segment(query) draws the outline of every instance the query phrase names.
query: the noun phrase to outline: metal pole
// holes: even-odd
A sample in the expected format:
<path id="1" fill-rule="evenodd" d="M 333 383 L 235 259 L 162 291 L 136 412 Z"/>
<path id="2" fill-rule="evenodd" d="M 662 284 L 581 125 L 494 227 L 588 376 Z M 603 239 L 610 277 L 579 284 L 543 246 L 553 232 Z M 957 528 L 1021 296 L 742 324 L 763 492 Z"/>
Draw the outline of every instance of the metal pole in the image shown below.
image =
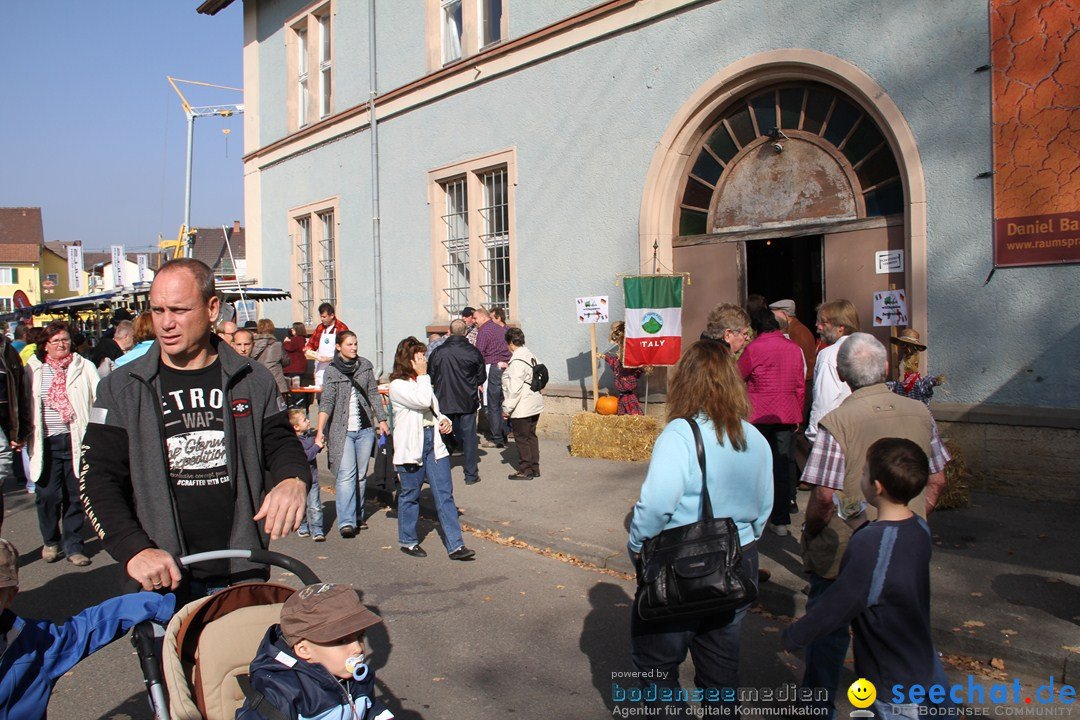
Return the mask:
<path id="1" fill-rule="evenodd" d="M 186 114 L 188 123 L 187 134 L 186 178 L 185 187 L 185 204 L 182 231 L 184 235 L 184 257 L 191 257 L 190 234 L 190 221 L 192 177 L 193 139 L 193 131 L 195 116 L 189 110 Z"/>
<path id="2" fill-rule="evenodd" d="M 375 339 L 375 373 L 377 377 L 382 375 L 384 366 L 383 347 L 383 315 L 380 201 L 378 127 L 376 114 L 377 84 L 376 43 L 376 0 L 369 0 L 369 78 L 370 92 L 369 107 L 371 158 L 372 216 L 372 231 L 374 262 Z"/>

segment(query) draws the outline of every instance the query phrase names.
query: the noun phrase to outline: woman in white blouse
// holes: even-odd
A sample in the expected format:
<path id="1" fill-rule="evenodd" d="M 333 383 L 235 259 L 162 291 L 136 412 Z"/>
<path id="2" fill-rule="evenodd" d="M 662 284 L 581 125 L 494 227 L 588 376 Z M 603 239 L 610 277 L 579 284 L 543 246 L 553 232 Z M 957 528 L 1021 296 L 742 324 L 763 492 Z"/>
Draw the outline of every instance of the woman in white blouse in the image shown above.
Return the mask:
<path id="1" fill-rule="evenodd" d="M 30 478 L 36 482 L 35 500 L 43 543 L 42 557 L 47 562 L 55 562 L 65 555 L 72 564 L 80 567 L 92 564 L 84 552 L 82 533 L 84 516 L 78 490 L 77 471 L 81 458 L 81 444 L 95 399 L 99 376 L 94 365 L 73 351 L 70 328 L 66 322 L 53 321 L 44 328 L 45 336 L 26 365 L 32 374 L 34 429 L 28 448 L 30 459 Z"/>
<path id="2" fill-rule="evenodd" d="M 401 485 L 398 501 L 399 544 L 403 552 L 414 557 L 427 557 L 415 532 L 419 513 L 419 495 L 425 478 L 430 485 L 444 537 L 443 541 L 450 558 L 454 560 L 468 560 L 474 557 L 475 552 L 465 546 L 453 497 L 449 455 L 441 437 L 452 430 L 450 420 L 440 412 L 427 370 L 426 347 L 413 336 L 399 342 L 395 355 L 389 395 L 393 410 L 394 463 Z"/>

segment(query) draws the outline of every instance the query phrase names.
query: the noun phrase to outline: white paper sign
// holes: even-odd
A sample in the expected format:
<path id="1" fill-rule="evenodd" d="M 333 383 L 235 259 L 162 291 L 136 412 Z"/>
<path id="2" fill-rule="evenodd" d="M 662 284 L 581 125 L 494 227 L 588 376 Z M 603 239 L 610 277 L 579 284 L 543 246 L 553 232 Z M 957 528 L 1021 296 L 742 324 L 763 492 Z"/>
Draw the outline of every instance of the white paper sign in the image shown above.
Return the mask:
<path id="1" fill-rule="evenodd" d="M 253 300 L 242 300 L 235 303 L 237 314 L 237 323 L 242 325 L 250 321 L 256 321 L 256 310 L 255 306 L 256 302 Z"/>
<path id="2" fill-rule="evenodd" d="M 586 324 L 609 323 L 609 317 L 608 296 L 592 296 L 590 297 L 580 297 L 576 299 L 577 315 L 579 324 Z"/>
<path id="3" fill-rule="evenodd" d="M 72 245 L 67 247 L 68 263 L 69 291 L 76 292 L 83 292 L 82 278 L 83 268 L 83 260 L 82 247 L 77 245 Z"/>
<path id="4" fill-rule="evenodd" d="M 873 326 L 877 327 L 890 326 L 905 326 L 909 325 L 908 308 L 906 302 L 906 294 L 903 289 L 880 291 L 874 293 L 873 309 L 874 319 Z"/>
<path id="5" fill-rule="evenodd" d="M 114 287 L 119 288 L 123 287 L 125 283 L 124 271 L 124 267 L 126 260 L 123 245 L 112 245 L 111 248 L 113 276 L 113 281 Z"/>
<path id="6" fill-rule="evenodd" d="M 875 270 L 877 274 L 900 273 L 904 271 L 904 250 L 888 250 L 875 253 Z"/>
<path id="7" fill-rule="evenodd" d="M 143 282 L 148 280 L 149 273 L 148 268 L 148 255 L 144 254 L 137 255 L 138 275 L 138 281 Z"/>

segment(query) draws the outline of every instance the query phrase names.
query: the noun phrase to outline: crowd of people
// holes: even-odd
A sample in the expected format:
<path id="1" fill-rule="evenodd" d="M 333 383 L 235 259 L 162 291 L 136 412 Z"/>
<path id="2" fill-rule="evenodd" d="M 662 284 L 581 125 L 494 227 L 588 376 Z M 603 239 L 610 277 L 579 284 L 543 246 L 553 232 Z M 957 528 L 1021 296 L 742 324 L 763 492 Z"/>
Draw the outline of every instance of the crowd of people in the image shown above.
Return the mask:
<path id="1" fill-rule="evenodd" d="M 262 548 L 292 531 L 321 543 L 326 537 L 316 458 L 322 451 L 335 478 L 336 532 L 345 539 L 366 529 L 367 472 L 374 450 L 386 444 L 400 487 L 396 501 L 400 550 L 415 559 L 428 556 L 417 533 L 421 487 L 430 484 L 447 557 L 464 562 L 477 556 L 464 542 L 453 492 L 450 453 L 460 452 L 466 485 L 479 484 L 478 446 L 504 450 L 512 436 L 518 461 L 508 479 L 526 482 L 541 477 L 537 425 L 544 406 L 536 380 L 538 360 L 499 308 L 467 308 L 427 344 L 411 336 L 397 343 L 387 385 L 381 387 L 373 363 L 360 355 L 358 338 L 325 302 L 313 332 L 296 322 L 281 341 L 268 318 L 245 328 L 219 318 L 221 306 L 209 267 L 186 258 L 162 265 L 150 289 L 150 310 L 134 318 L 119 317 L 111 334 L 87 359 L 78 353 L 73 329 L 59 321 L 0 339 L 0 478 L 9 478 L 26 450 L 46 561 L 90 565 L 81 542 L 86 517 L 109 553 L 144 591 L 196 598 L 244 580 L 266 578 L 266 569 L 239 559 L 208 563 L 181 574 L 176 557 L 226 547 Z M 747 577 L 762 583 L 757 544 L 766 530 L 788 537 L 800 482 L 809 489 L 800 544 L 809 581 L 807 612 L 782 638 L 787 650 L 806 648 L 805 687 L 829 690 L 819 704 L 829 714 L 853 626 L 857 672 L 877 685 L 928 684 L 944 675 L 929 635 L 928 516 L 934 506 L 949 458 L 926 404 L 896 394 L 885 384 L 888 356 L 882 343 L 860 330 L 856 309 L 846 300 L 827 301 L 817 308 L 818 341 L 798 319 L 794 302 L 751 296 L 745 306 L 718 305 L 699 340 L 688 347 L 667 380 L 667 424 L 659 437 L 629 525 L 628 550 L 641 575 L 643 546 L 660 533 L 700 520 L 704 483 L 717 516 L 733 520 Z M 691 653 L 698 688 L 738 688 L 739 626 L 750 604 L 724 612 L 665 621 L 631 616 L 633 668 L 659 688 L 675 690 L 682 661 Z M 308 587 L 287 604 L 259 653 L 287 652 L 326 669 L 370 698 L 370 685 L 344 662 L 363 655 L 362 630 L 379 621 L 338 585 Z M 140 619 L 168 614 L 173 606 L 145 599 L 108 609 L 112 629 L 84 650 L 90 652 Z M 17 587 L 14 546 L 0 540 L 0 632 L 19 621 L 8 609 Z M 608 362 L 617 374 L 622 412 L 639 412 L 633 390 L 642 370 L 624 368 L 618 350 Z M 315 421 L 292 392 L 295 378 L 307 378 L 310 360 L 320 390 Z M 348 624 L 346 637 L 311 622 L 314 617 Z M 292 707 L 314 708 L 323 702 L 289 696 Z M 696 435 L 703 437 L 704 479 L 696 450 Z M 272 683 L 259 690 L 266 695 L 289 693 Z M 656 702 L 679 702 L 679 693 L 667 692 Z M 478 411 L 485 411 L 486 434 L 477 428 Z"/>
<path id="2" fill-rule="evenodd" d="M 944 671 L 929 635 L 929 531 L 925 522 L 944 484 L 944 467 L 949 458 L 927 405 L 887 386 L 888 356 L 882 342 L 860 330 L 857 312 L 848 300 L 827 301 L 816 308 L 820 348 L 795 316 L 795 302 L 751 296 L 745 307 L 722 303 L 711 312 L 702 337 L 685 351 L 668 382 L 667 425 L 657 440 L 631 523 L 628 549 L 640 575 L 635 607 L 641 602 L 642 546 L 651 538 L 701 519 L 702 480 L 689 423 L 697 423 L 705 440 L 705 479 L 716 517 L 730 517 L 736 526 L 747 576 L 765 582 L 769 574 L 758 570 L 758 542 L 767 528 L 782 538 L 790 534 L 791 511 L 798 511 L 796 477 L 809 491 L 800 545 L 809 583 L 807 614 L 783 634 L 786 650 L 806 649 L 802 687 L 826 690 L 811 702 L 822 716 L 835 717 L 834 696 L 853 629 L 856 673 L 879 687 L 944 683 Z M 729 611 L 669 620 L 644 620 L 635 611 L 631 627 L 633 663 L 658 704 L 679 704 L 679 666 L 690 652 L 698 688 L 739 688 L 739 625 L 750 604 Z M 918 708 L 878 702 L 874 708 L 879 717 L 917 717 Z M 705 704 L 728 702 L 731 698 L 705 693 Z"/>

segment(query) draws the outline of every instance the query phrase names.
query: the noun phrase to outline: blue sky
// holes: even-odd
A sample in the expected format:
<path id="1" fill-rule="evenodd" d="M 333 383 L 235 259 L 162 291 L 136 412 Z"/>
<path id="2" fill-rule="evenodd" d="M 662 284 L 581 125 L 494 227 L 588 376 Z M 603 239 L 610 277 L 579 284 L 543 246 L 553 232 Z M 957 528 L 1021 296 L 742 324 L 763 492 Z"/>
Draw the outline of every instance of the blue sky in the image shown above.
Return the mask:
<path id="1" fill-rule="evenodd" d="M 238 88 L 242 85 L 242 2 L 237 2 L 212 18 L 195 12 L 201 0 L 35 0 L 4 3 L 6 33 L 0 54 L 5 70 L 0 88 L 3 110 L 0 114 L 0 206 L 41 206 L 46 240 L 81 241 L 90 249 L 123 243 L 129 251 L 156 246 L 159 233 L 174 239 L 183 220 L 187 122 L 179 98 L 165 79 L 169 76 Z M 192 226 L 218 226 L 243 219 L 242 117 L 196 119 L 193 168 Z M 180 85 L 191 105 L 243 103 L 241 92 Z"/>

